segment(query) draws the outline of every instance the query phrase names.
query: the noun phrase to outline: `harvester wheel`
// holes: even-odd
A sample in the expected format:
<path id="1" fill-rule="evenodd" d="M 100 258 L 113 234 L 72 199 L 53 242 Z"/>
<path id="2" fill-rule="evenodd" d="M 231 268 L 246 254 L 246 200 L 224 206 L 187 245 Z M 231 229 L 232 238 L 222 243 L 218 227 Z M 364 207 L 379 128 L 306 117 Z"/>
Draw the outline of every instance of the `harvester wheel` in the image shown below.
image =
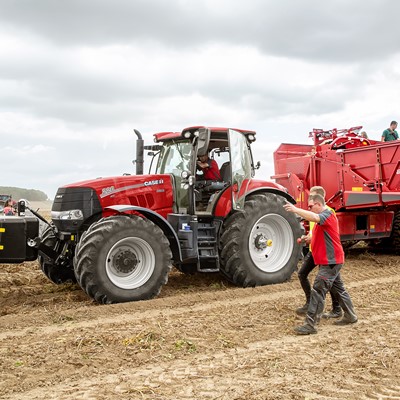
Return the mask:
<path id="1" fill-rule="evenodd" d="M 394 216 L 392 231 L 392 233 L 390 239 L 390 248 L 393 249 L 394 253 L 396 254 L 400 254 L 400 211 L 397 211 Z"/>
<path id="2" fill-rule="evenodd" d="M 171 261 L 172 255 L 168 241 L 161 229 L 149 220 L 136 216 L 113 216 L 96 221 L 82 236 L 75 253 L 75 273 L 81 286 L 87 294 L 98 302 L 105 304 L 149 299 L 158 295 L 162 286 L 167 283 L 168 275 L 172 265 Z"/>
<path id="3" fill-rule="evenodd" d="M 39 251 L 38 260 L 42 270 L 46 277 L 56 284 L 61 284 L 67 282 L 76 282 L 76 278 L 74 272 L 72 258 L 57 259 L 57 261 L 48 259 L 46 256 Z M 56 250 L 56 248 L 59 244 L 57 240 L 51 227 L 47 227 L 43 232 L 41 240 L 46 245 Z"/>
<path id="4" fill-rule="evenodd" d="M 296 241 L 302 235 L 301 226 L 295 214 L 286 212 L 283 207 L 285 199 L 278 195 L 270 193 L 252 195 L 245 203 L 244 211 L 232 214 L 224 223 L 220 244 L 220 258 L 221 271 L 228 279 L 236 285 L 244 287 L 264 285 L 283 282 L 288 280 L 296 269 L 298 262 L 301 257 L 302 246 L 298 245 Z"/>
<path id="5" fill-rule="evenodd" d="M 400 255 L 400 211 L 395 211 L 392 227 L 392 231 L 390 236 L 376 241 L 370 240 L 369 244 L 373 251 L 382 252 L 389 254 L 395 254 Z"/>

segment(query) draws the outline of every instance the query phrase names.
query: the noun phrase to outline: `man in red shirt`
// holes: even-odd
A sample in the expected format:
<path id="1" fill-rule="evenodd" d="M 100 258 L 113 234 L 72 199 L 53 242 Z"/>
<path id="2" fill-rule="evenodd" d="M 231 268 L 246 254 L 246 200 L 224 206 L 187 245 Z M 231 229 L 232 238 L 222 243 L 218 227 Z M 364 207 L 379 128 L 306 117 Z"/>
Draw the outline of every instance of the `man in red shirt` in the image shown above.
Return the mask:
<path id="1" fill-rule="evenodd" d="M 335 213 L 326 206 L 324 198 L 317 194 L 309 196 L 308 205 L 309 211 L 304 210 L 296 207 L 290 203 L 286 203 L 284 207 L 286 211 L 295 213 L 308 221 L 316 223 L 313 232 L 311 242 L 315 264 L 319 265 L 319 270 L 315 279 L 311 293 L 311 297 L 304 325 L 295 328 L 296 334 L 305 335 L 317 333 L 316 325 L 319 323 L 320 316 L 323 311 L 327 292 L 331 291 L 337 298 L 344 312 L 343 318 L 334 323 L 338 325 L 345 325 L 355 323 L 358 319 L 355 313 L 353 304 L 349 295 L 345 288 L 341 278 L 340 271 L 343 266 L 344 260 L 344 252 L 340 240 L 338 221 Z"/>
<path id="2" fill-rule="evenodd" d="M 312 253 L 311 239 L 312 237 L 312 231 L 315 225 L 315 222 L 310 222 L 309 226 L 310 228 L 309 233 L 305 236 L 302 237 L 309 246 L 309 252 L 305 256 L 302 264 L 298 272 L 298 277 L 306 297 L 306 303 L 301 307 L 296 309 L 296 313 L 299 315 L 306 315 L 311 296 L 311 285 L 308 277 L 311 272 L 316 266 Z M 330 292 L 332 299 L 332 311 L 322 314 L 322 318 L 340 318 L 343 314 L 342 310 L 340 306 L 339 302 L 331 292 Z M 312 186 L 310 189 L 310 195 L 320 194 L 324 199 L 326 194 L 324 188 L 320 186 Z"/>
<path id="3" fill-rule="evenodd" d="M 201 171 L 203 171 L 204 180 L 206 180 L 221 181 L 222 180 L 218 165 L 216 161 L 212 159 L 210 159 L 208 153 L 206 154 L 198 157 L 197 166 Z"/>

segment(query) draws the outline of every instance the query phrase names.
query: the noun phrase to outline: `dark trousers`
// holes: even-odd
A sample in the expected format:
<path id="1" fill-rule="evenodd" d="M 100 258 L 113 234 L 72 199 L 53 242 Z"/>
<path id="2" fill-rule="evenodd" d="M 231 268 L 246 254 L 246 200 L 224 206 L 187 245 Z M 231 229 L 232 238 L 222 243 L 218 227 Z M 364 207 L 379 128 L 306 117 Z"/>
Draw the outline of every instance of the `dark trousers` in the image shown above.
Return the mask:
<path id="1" fill-rule="evenodd" d="M 311 272 L 316 266 L 311 251 L 309 251 L 304 258 L 301 266 L 298 272 L 298 277 L 306 297 L 306 303 L 309 304 L 311 296 L 311 285 L 308 277 Z M 336 311 L 340 310 L 340 305 L 339 300 L 331 290 L 330 293 L 332 300 L 332 310 Z"/>
<path id="2" fill-rule="evenodd" d="M 325 305 L 325 300 L 326 294 L 329 290 L 339 301 L 339 303 L 343 310 L 345 316 L 349 316 L 351 319 L 356 318 L 353 305 L 350 296 L 344 286 L 340 273 L 343 264 L 334 264 L 330 265 L 324 265 L 320 266 L 311 291 L 311 296 L 305 322 L 313 326 L 317 323 Z"/>

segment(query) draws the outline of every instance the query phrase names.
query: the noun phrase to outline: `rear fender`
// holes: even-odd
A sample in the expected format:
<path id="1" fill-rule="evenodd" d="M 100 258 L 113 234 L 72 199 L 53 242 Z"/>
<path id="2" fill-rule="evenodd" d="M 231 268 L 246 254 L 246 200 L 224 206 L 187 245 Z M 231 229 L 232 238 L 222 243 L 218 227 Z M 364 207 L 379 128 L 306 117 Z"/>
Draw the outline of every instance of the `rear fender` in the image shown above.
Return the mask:
<path id="1" fill-rule="evenodd" d="M 182 261 L 182 254 L 180 245 L 179 240 L 176 233 L 169 222 L 164 218 L 160 215 L 153 211 L 149 209 L 141 207 L 129 205 L 115 205 L 111 206 L 105 207 L 105 210 L 111 210 L 120 214 L 132 215 L 132 212 L 138 213 L 146 218 L 152 222 L 156 225 L 162 230 L 169 241 L 174 261 Z"/>
<path id="2" fill-rule="evenodd" d="M 284 197 L 287 201 L 293 204 L 296 204 L 296 200 L 288 193 L 282 190 L 270 187 L 265 187 L 261 188 L 258 188 L 251 190 L 246 193 L 246 197 L 247 197 L 254 194 L 271 193 Z"/>
<path id="3" fill-rule="evenodd" d="M 213 211 L 215 217 L 220 217 L 225 218 L 232 212 L 231 191 L 231 187 L 229 186 L 219 195 L 218 199 Z M 283 197 L 289 202 L 296 205 L 296 200 L 288 193 L 284 191 L 277 188 L 263 186 L 252 189 L 245 193 L 246 199 L 249 195 L 267 193 L 272 193 Z"/>

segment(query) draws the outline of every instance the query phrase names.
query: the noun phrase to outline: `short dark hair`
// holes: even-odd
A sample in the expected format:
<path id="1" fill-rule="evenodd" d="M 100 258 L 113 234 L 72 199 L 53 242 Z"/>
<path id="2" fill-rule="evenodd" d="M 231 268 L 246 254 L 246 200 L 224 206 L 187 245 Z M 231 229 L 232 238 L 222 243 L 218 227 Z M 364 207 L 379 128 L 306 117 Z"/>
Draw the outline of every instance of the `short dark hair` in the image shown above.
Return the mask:
<path id="1" fill-rule="evenodd" d="M 398 124 L 397 121 L 391 121 L 390 125 L 395 125 L 393 124 L 397 125 Z"/>
<path id="2" fill-rule="evenodd" d="M 310 188 L 310 193 L 313 192 L 315 193 L 313 194 L 318 194 L 322 196 L 323 197 L 325 197 L 326 193 L 325 189 L 321 186 L 314 186 Z"/>

